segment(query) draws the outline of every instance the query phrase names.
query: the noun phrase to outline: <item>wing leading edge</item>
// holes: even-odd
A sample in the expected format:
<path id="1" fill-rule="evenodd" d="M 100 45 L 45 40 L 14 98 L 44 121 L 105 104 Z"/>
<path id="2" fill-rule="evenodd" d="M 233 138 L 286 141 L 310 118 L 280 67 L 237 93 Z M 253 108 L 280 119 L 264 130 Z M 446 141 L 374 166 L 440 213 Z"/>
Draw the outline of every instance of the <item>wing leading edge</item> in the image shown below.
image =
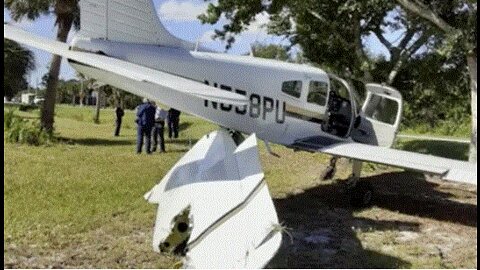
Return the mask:
<path id="1" fill-rule="evenodd" d="M 398 167 L 440 176 L 444 180 L 452 181 L 477 185 L 477 164 L 429 155 L 388 148 L 369 145 L 352 142 L 339 142 L 327 145 L 323 145 L 312 143 L 307 140 L 303 140 L 296 143 L 291 147 L 309 151 L 315 151 L 337 156 L 363 161 L 376 163 Z"/>
<path id="2" fill-rule="evenodd" d="M 27 45 L 35 47 L 66 58 L 70 60 L 104 70 L 136 81 L 152 83 L 161 87 L 198 97 L 204 99 L 236 105 L 245 105 L 247 101 L 246 97 L 241 95 L 230 92 L 217 89 L 199 82 L 149 68 L 121 60 L 110 57 L 92 53 L 69 50 L 69 46 L 67 44 L 34 35 L 16 27 L 4 23 L 4 37 L 11 40 Z"/>

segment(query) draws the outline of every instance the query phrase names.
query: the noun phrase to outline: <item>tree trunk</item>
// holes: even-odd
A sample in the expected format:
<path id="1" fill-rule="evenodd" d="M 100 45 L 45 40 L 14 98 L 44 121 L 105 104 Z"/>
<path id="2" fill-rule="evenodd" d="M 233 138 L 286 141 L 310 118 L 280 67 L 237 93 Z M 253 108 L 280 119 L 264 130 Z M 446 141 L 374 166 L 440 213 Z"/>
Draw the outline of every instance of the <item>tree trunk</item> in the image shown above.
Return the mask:
<path id="1" fill-rule="evenodd" d="M 57 55 L 53 55 L 50 67 L 48 77 L 44 103 L 41 110 L 41 128 L 50 133 L 53 132 L 54 116 L 55 105 L 56 99 L 56 90 L 61 63 L 61 57 Z M 57 41 L 66 42 L 70 29 L 72 25 L 72 20 L 63 20 L 58 22 Z"/>
<path id="2" fill-rule="evenodd" d="M 468 55 L 467 58 L 469 72 L 471 84 L 471 101 L 472 123 L 472 131 L 470 147 L 469 158 L 469 162 L 477 162 L 477 60 L 476 55 Z"/>
<path id="3" fill-rule="evenodd" d="M 84 91 L 83 79 L 81 79 L 81 87 L 79 95 L 79 102 L 81 107 L 85 106 L 84 105 L 85 92 Z"/>
<path id="4" fill-rule="evenodd" d="M 97 91 L 96 104 L 94 120 L 94 123 L 99 124 L 100 122 L 100 118 L 99 120 L 100 115 L 101 101 L 101 89 L 100 87 Z"/>

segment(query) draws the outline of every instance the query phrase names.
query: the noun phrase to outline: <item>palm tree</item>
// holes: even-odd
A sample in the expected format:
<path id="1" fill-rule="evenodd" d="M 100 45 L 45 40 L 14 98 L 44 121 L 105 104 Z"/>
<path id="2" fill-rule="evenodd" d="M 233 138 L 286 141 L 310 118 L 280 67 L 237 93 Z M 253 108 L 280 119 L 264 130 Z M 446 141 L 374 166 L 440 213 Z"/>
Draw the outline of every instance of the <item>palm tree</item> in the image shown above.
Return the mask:
<path id="1" fill-rule="evenodd" d="M 41 15 L 54 13 L 56 17 L 55 25 L 58 27 L 56 40 L 62 42 L 66 42 L 69 32 L 73 25 L 79 29 L 80 14 L 78 4 L 78 0 L 39 0 L 33 1 L 11 0 L 5 0 L 4 5 L 10 12 L 13 20 L 17 21 L 26 17 L 31 20 L 35 20 Z M 57 55 L 53 55 L 49 70 L 44 104 L 41 111 L 41 128 L 49 132 L 53 132 L 55 102 L 56 96 L 56 89 L 61 62 L 61 57 Z"/>
<path id="2" fill-rule="evenodd" d="M 35 68 L 34 56 L 32 52 L 24 48 L 17 43 L 13 41 L 7 40 L 4 39 L 4 95 L 9 100 L 16 94 L 20 91 L 25 89 L 27 85 L 26 75 Z"/>

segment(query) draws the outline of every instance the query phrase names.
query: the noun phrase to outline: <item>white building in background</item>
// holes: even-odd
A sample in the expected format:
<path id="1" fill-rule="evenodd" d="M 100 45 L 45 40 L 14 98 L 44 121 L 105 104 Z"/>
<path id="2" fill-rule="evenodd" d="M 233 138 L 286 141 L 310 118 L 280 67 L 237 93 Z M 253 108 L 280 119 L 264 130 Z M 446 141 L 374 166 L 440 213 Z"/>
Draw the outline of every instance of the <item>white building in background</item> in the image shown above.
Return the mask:
<path id="1" fill-rule="evenodd" d="M 35 96 L 35 94 L 29 93 L 25 93 L 27 94 L 22 94 L 21 97 L 21 103 L 26 104 L 34 104 Z"/>

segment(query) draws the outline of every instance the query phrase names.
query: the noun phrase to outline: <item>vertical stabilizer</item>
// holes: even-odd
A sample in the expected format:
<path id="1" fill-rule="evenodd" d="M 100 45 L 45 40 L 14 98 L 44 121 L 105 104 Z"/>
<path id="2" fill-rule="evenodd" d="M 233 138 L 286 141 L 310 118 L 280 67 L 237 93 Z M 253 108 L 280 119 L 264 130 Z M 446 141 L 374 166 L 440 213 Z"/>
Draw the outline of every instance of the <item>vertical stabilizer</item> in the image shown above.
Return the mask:
<path id="1" fill-rule="evenodd" d="M 135 43 L 140 44 L 152 44 L 171 47 L 184 47 L 193 48 L 194 45 L 177 38 L 168 32 L 162 24 L 157 15 L 152 0 L 80 0 L 81 24 L 81 34 L 86 37 L 102 39 L 119 42 Z"/>

